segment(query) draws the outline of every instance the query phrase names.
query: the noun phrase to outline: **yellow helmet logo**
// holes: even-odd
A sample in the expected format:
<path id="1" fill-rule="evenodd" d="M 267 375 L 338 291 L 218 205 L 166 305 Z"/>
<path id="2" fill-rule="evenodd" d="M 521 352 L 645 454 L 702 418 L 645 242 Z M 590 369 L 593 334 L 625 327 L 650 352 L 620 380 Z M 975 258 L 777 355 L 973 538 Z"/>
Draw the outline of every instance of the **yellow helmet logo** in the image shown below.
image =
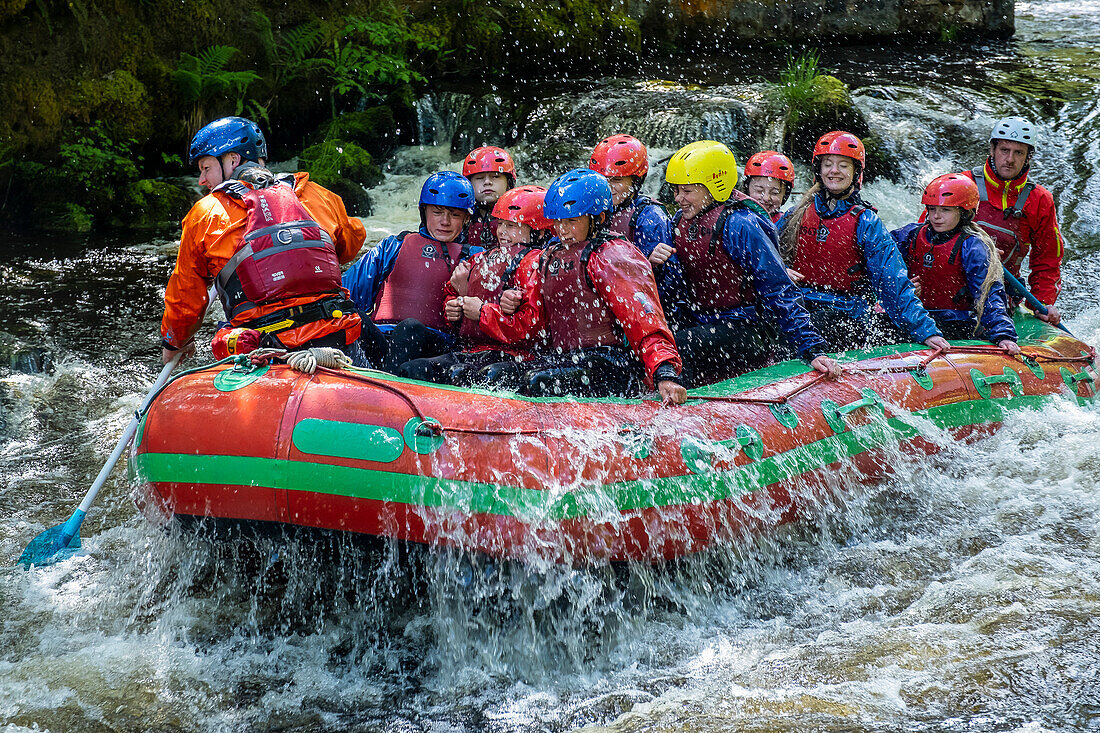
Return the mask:
<path id="1" fill-rule="evenodd" d="M 728 147 L 717 141 L 708 140 L 691 143 L 677 151 L 669 161 L 666 170 L 666 181 L 670 184 L 701 184 L 705 186 L 716 201 L 721 202 L 728 200 L 738 180 L 738 166 L 734 155 Z"/>

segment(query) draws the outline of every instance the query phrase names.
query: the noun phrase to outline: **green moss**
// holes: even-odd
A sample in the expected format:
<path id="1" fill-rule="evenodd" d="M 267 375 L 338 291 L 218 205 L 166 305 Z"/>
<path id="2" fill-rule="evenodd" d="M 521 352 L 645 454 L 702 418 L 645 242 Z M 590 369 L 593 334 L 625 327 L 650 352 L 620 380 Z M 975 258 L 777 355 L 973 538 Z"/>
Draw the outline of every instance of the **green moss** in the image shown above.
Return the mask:
<path id="1" fill-rule="evenodd" d="M 28 0 L 0 0 L 0 21 L 18 14 L 28 5 Z"/>
<path id="2" fill-rule="evenodd" d="M 111 226 L 130 228 L 156 228 L 177 226 L 192 204 L 192 198 L 189 193 L 180 187 L 164 181 L 149 179 L 141 179 L 123 187 L 117 199 L 110 220 Z"/>
<path id="3" fill-rule="evenodd" d="M 97 79 L 88 79 L 81 81 L 70 101 L 71 114 L 74 118 L 86 123 L 100 120 L 106 133 L 116 139 L 144 139 L 151 133 L 152 112 L 144 84 L 127 71 L 117 70 Z"/>
<path id="4" fill-rule="evenodd" d="M 329 188 L 337 179 L 347 179 L 369 187 L 379 184 L 383 178 L 381 171 L 374 163 L 371 154 L 355 143 L 340 140 L 330 139 L 320 144 L 309 147 L 300 154 L 299 159 L 300 168 L 309 172 L 312 179 Z"/>
<path id="5" fill-rule="evenodd" d="M 384 156 L 389 154 L 396 145 L 396 124 L 393 112 L 387 107 L 379 106 L 359 112 L 348 113 L 340 115 L 328 124 L 326 138 L 345 141 L 353 143 L 369 152 L 373 156 Z"/>
<path id="6" fill-rule="evenodd" d="M 72 233 L 85 233 L 91 231 L 94 221 L 92 216 L 80 205 L 72 202 L 56 202 L 47 205 L 35 212 L 35 222 L 38 229 L 45 231 Z"/>

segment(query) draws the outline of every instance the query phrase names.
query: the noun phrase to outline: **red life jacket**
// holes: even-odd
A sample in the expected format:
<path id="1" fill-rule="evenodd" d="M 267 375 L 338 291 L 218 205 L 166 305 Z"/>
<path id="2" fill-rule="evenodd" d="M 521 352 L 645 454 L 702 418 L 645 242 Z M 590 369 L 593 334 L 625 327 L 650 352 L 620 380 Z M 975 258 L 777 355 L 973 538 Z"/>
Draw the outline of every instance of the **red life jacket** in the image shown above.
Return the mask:
<path id="1" fill-rule="evenodd" d="M 703 312 L 726 310 L 753 303 L 756 293 L 748 283 L 744 272 L 729 256 L 722 243 L 722 233 L 731 209 L 740 205 L 745 197 L 737 191 L 728 203 L 716 205 L 689 220 L 679 219 L 673 232 L 673 244 L 687 280 L 692 307 Z"/>
<path id="2" fill-rule="evenodd" d="M 489 249 L 497 245 L 497 232 L 498 222 L 490 217 L 488 212 L 478 212 L 467 226 L 467 242 L 472 246 L 478 246 Z"/>
<path id="3" fill-rule="evenodd" d="M 919 229 L 908 249 L 906 260 L 909 276 L 918 278 L 921 284 L 920 299 L 927 310 L 971 310 L 973 304 L 961 256 L 961 247 L 966 235 L 960 232 L 945 242 L 935 245 L 928 237 L 929 226 L 925 225 Z"/>
<path id="4" fill-rule="evenodd" d="M 443 287 L 450 278 L 455 265 L 463 254 L 463 245 L 456 242 L 442 243 L 415 232 L 407 232 L 402 235 L 400 247 L 393 268 L 383 284 L 373 316 L 375 323 L 396 323 L 409 318 L 415 319 L 424 325 L 445 332 L 452 326 L 445 320 Z"/>
<path id="5" fill-rule="evenodd" d="M 215 284 L 230 322 L 247 321 L 247 312 L 259 306 L 291 298 L 317 294 L 341 292 L 341 269 L 332 237 L 312 218 L 290 186 L 280 182 L 263 189 L 254 189 L 241 181 L 231 181 L 215 188 L 215 192 L 225 194 L 242 203 L 247 212 L 242 236 L 235 252 L 218 273 Z"/>
<path id="6" fill-rule="evenodd" d="M 542 300 L 550 335 L 551 347 L 562 352 L 604 346 L 623 346 L 623 336 L 616 317 L 607 302 L 595 289 L 587 273 L 587 264 L 590 255 L 598 251 L 608 240 L 575 244 L 567 248 L 559 247 L 547 251 L 541 258 L 540 267 L 542 274 Z"/>
<path id="7" fill-rule="evenodd" d="M 515 274 L 522 260 L 533 248 L 527 244 L 519 244 L 506 247 L 499 246 L 474 256 L 468 282 L 467 295 L 477 297 L 486 302 L 499 303 L 501 293 L 513 286 Z M 460 329 L 460 336 L 469 343 L 495 342 L 495 340 L 483 333 L 478 322 L 464 317 Z"/>
<path id="8" fill-rule="evenodd" d="M 777 224 L 782 217 L 784 212 L 780 209 L 778 209 L 770 215 L 773 224 Z"/>
<path id="9" fill-rule="evenodd" d="M 863 252 L 857 241 L 856 234 L 859 218 L 867 208 L 859 204 L 850 206 L 843 214 L 824 218 L 819 215 L 815 205 L 810 205 L 805 211 L 799 226 L 795 259 L 788 266 L 802 274 L 804 279 L 799 285 L 813 289 L 821 289 L 840 294 L 851 295 L 858 294 L 861 284 L 866 281 L 866 270 Z"/>
<path id="10" fill-rule="evenodd" d="M 608 224 L 608 230 L 613 238 L 622 238 L 634 244 L 634 233 L 638 219 L 645 208 L 651 205 L 658 205 L 652 199 L 643 196 L 638 198 L 633 202 L 627 202 L 617 211 L 613 214 Z"/>
<path id="11" fill-rule="evenodd" d="M 989 199 L 985 178 L 984 167 L 970 171 L 979 190 L 979 205 L 973 221 L 983 228 L 995 241 L 1005 269 L 1018 277 L 1022 262 L 1028 255 L 1031 245 L 1019 238 L 1019 228 L 1025 204 L 1035 185 L 1029 181 L 1023 185 L 1015 203 L 1010 208 L 1002 210 L 993 205 Z"/>

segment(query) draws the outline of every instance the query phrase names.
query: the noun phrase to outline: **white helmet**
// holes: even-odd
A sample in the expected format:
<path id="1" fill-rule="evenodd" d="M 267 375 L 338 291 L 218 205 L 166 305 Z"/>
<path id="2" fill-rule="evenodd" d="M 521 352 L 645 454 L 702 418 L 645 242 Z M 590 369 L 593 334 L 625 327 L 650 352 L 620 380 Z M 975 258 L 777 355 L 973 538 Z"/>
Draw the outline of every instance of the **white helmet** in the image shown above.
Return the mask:
<path id="1" fill-rule="evenodd" d="M 1035 148 L 1036 144 L 1036 128 L 1028 121 L 1019 117 L 1006 117 L 997 122 L 990 135 L 990 144 L 997 140 L 1004 140 L 1022 143 Z"/>

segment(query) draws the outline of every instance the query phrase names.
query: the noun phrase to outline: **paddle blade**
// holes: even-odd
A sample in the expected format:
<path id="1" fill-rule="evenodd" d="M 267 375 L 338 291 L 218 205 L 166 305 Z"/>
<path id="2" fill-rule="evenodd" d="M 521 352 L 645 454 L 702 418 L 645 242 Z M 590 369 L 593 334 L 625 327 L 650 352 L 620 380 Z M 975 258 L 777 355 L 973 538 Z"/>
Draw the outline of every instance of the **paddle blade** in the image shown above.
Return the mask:
<path id="1" fill-rule="evenodd" d="M 19 563 L 28 568 L 32 565 L 41 567 L 53 564 L 72 556 L 81 546 L 79 534 L 79 528 L 85 513 L 78 511 L 63 524 L 47 529 L 35 537 L 27 546 L 19 558 Z"/>

